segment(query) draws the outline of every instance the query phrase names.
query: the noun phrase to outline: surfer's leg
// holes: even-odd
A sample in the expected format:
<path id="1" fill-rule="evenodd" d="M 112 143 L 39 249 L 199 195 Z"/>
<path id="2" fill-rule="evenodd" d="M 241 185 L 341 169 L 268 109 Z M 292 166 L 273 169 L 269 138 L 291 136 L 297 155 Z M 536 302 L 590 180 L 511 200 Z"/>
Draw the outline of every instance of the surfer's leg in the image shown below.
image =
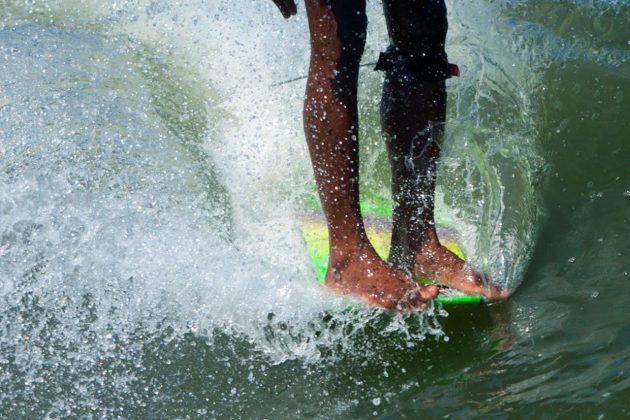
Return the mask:
<path id="1" fill-rule="evenodd" d="M 304 109 L 304 120 L 305 132 L 322 206 L 326 217 L 330 239 L 330 261 L 326 278 L 326 286 L 339 292 L 352 294 L 370 303 L 387 308 L 405 310 L 424 307 L 424 301 L 437 295 L 437 288 L 420 288 L 411 278 L 379 258 L 368 240 L 359 209 L 357 84 L 359 65 L 365 42 L 367 23 L 365 12 L 365 0 L 306 0 L 306 5 L 311 36 L 311 57 Z"/>
<path id="2" fill-rule="evenodd" d="M 436 166 L 439 158 L 446 110 L 446 93 L 444 80 L 447 76 L 448 65 L 444 49 L 447 27 L 446 8 L 443 0 L 384 0 L 383 4 L 392 46 L 379 62 L 386 75 L 381 106 L 382 125 L 387 144 L 392 171 L 392 189 L 394 201 L 393 225 L 390 262 L 416 275 L 429 277 L 437 283 L 449 286 L 471 294 L 482 294 L 491 299 L 506 297 L 493 286 L 485 286 L 479 274 L 458 257 L 440 244 L 435 228 L 434 215 L 434 201 Z"/>
<path id="3" fill-rule="evenodd" d="M 392 172 L 392 192 L 394 201 L 392 241 L 389 260 L 412 272 L 416 252 L 434 227 L 433 217 L 436 164 L 440 153 L 440 145 L 446 110 L 445 80 L 428 81 L 414 74 L 412 69 L 406 68 L 386 69 L 381 106 L 382 127 L 386 140 Z M 384 0 L 383 4 L 391 43 L 387 53 L 400 55 L 402 61 L 406 57 L 443 54 L 447 23 L 444 3 L 439 0 Z"/>

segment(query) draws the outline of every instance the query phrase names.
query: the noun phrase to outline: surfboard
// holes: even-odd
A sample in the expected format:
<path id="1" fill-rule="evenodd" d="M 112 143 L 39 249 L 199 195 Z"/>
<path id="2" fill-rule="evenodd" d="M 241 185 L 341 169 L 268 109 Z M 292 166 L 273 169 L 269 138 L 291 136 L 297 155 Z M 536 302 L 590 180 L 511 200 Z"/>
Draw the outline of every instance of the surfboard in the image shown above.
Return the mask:
<path id="1" fill-rule="evenodd" d="M 320 284 L 324 284 L 328 263 L 328 231 L 324 220 L 313 215 L 302 218 L 301 227 L 308 249 L 309 254 L 316 277 Z M 366 223 L 367 234 L 377 253 L 385 260 L 388 255 L 391 235 L 386 223 L 382 221 L 380 216 L 386 214 L 387 210 L 376 211 L 377 217 L 367 218 Z M 442 306 L 463 305 L 478 305 L 484 302 L 483 298 L 478 295 L 466 295 L 458 291 L 448 288 L 441 288 L 439 296 L 433 301 L 437 304 Z M 465 256 L 453 233 L 446 228 L 438 226 L 438 235 L 443 245 L 461 258 L 465 260 Z M 430 279 L 419 279 L 419 283 L 430 284 Z"/>

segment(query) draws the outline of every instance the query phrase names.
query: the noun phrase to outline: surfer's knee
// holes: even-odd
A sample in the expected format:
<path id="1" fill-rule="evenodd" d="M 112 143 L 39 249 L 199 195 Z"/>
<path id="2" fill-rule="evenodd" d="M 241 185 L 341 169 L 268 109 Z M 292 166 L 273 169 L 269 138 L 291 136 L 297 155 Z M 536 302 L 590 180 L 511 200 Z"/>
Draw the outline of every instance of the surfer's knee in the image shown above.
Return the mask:
<path id="1" fill-rule="evenodd" d="M 358 76 L 361 57 L 365 47 L 367 28 L 367 17 L 365 11 L 365 0 L 350 1 L 346 0 L 310 0 L 306 2 L 309 9 L 309 23 L 311 30 L 312 55 L 311 60 L 311 72 L 315 72 L 319 75 L 318 79 L 329 85 L 335 98 L 344 103 L 348 104 L 356 101 L 356 83 Z"/>
<path id="2" fill-rule="evenodd" d="M 345 0 L 332 1 L 332 9 L 336 16 L 338 25 L 337 28 L 337 35 L 340 42 L 335 70 L 332 76 L 333 90 L 335 96 L 343 102 L 347 103 L 355 101 L 355 92 L 361 58 L 365 47 L 367 28 L 367 18 L 365 14 L 365 6 L 364 1 L 349 2 Z M 364 3 L 361 5 L 357 6 L 358 3 Z"/>
<path id="3" fill-rule="evenodd" d="M 422 81 L 442 81 L 456 74 L 454 67 L 449 65 L 445 49 L 445 42 L 448 25 L 446 13 L 446 7 L 443 0 L 434 0 L 418 3 L 413 3 L 387 0 L 383 3 L 389 25 L 390 45 L 386 51 L 381 54 L 377 63 L 375 69 L 384 71 L 388 76 L 399 78 L 411 78 Z"/>
<path id="4" fill-rule="evenodd" d="M 445 43 L 448 26 L 446 5 L 443 0 L 427 0 L 419 2 L 394 0 L 384 0 L 384 8 L 389 28 L 388 32 L 393 48 L 410 53 L 422 53 L 422 52 L 443 50 Z"/>
<path id="5" fill-rule="evenodd" d="M 367 30 L 367 18 L 365 8 L 365 0 L 354 1 L 340 0 L 308 0 L 307 5 L 310 20 L 312 52 L 315 60 L 334 66 L 336 71 L 353 71 L 358 68 L 365 45 Z"/>
<path id="6" fill-rule="evenodd" d="M 336 32 L 340 43 L 339 60 L 342 65 L 345 64 L 353 66 L 359 64 L 365 47 L 367 31 L 367 18 L 365 8 L 365 1 L 348 2 L 347 0 L 335 0 L 331 1 L 331 11 L 335 16 L 337 24 Z"/>

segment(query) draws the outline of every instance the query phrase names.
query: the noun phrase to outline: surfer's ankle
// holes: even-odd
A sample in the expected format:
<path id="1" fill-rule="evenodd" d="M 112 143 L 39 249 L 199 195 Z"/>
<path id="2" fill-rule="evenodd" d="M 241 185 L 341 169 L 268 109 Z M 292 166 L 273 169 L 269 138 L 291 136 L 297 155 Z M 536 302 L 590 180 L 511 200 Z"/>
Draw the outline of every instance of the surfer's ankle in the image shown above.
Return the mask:
<path id="1" fill-rule="evenodd" d="M 331 246 L 329 256 L 329 262 L 328 269 L 333 274 L 342 272 L 346 268 L 357 261 L 365 261 L 367 265 L 375 258 L 380 259 L 369 242 L 350 242 Z"/>
<path id="2" fill-rule="evenodd" d="M 330 247 L 330 262 L 342 262 L 347 260 L 355 254 L 369 252 L 370 244 L 365 241 L 351 240 L 346 241 L 334 241 Z"/>
<path id="3" fill-rule="evenodd" d="M 415 254 L 407 248 L 392 246 L 388 257 L 387 262 L 391 264 L 398 269 L 403 271 L 406 273 L 411 274 L 413 273 L 414 261 Z"/>

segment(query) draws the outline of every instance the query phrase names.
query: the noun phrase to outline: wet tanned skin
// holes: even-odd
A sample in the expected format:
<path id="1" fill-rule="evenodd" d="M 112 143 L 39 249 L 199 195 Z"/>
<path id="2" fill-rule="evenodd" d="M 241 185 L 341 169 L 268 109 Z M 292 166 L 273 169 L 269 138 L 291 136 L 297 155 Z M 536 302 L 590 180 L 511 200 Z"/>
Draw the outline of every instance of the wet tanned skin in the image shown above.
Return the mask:
<path id="1" fill-rule="evenodd" d="M 491 299 L 508 297 L 497 289 L 484 287 L 478 274 L 438 243 L 433 220 L 433 197 L 435 186 L 435 170 L 445 115 L 446 97 L 444 82 L 412 83 L 386 76 L 381 107 L 382 123 L 392 167 L 392 184 L 395 203 L 390 261 L 383 261 L 376 253 L 367 237 L 359 208 L 359 172 L 357 89 L 359 66 L 365 43 L 367 20 L 365 13 L 365 0 L 305 0 L 311 37 L 311 56 L 304 108 L 304 127 L 319 194 L 329 231 L 330 260 L 325 284 L 332 291 L 352 295 L 372 305 L 400 311 L 424 309 L 427 301 L 437 296 L 438 288 L 434 286 L 420 287 L 410 275 L 424 274 L 441 284 L 459 289 L 467 293 L 482 294 Z M 446 31 L 431 31 L 431 23 L 414 18 L 427 1 L 384 1 L 384 8 L 392 44 L 404 50 L 419 47 L 418 38 L 430 43 L 443 43 Z M 286 18 L 296 13 L 295 4 L 292 0 L 274 0 Z M 443 3 L 439 0 L 435 4 L 440 8 Z"/>
<path id="2" fill-rule="evenodd" d="M 510 295 L 510 291 L 502 291 L 491 285 L 484 285 L 480 275 L 458 257 L 440 244 L 435 228 L 434 215 L 435 179 L 446 114 L 446 90 L 444 81 L 432 82 L 413 80 L 403 80 L 386 74 L 381 103 L 381 123 L 392 171 L 392 190 L 394 202 L 392 240 L 389 261 L 414 275 L 431 278 L 436 283 L 454 288 L 468 294 L 480 294 L 491 300 L 505 299 Z M 444 2 L 440 0 L 385 0 L 383 4 L 390 40 L 393 46 L 406 53 L 417 55 L 443 51 L 446 37 L 447 22 Z"/>

